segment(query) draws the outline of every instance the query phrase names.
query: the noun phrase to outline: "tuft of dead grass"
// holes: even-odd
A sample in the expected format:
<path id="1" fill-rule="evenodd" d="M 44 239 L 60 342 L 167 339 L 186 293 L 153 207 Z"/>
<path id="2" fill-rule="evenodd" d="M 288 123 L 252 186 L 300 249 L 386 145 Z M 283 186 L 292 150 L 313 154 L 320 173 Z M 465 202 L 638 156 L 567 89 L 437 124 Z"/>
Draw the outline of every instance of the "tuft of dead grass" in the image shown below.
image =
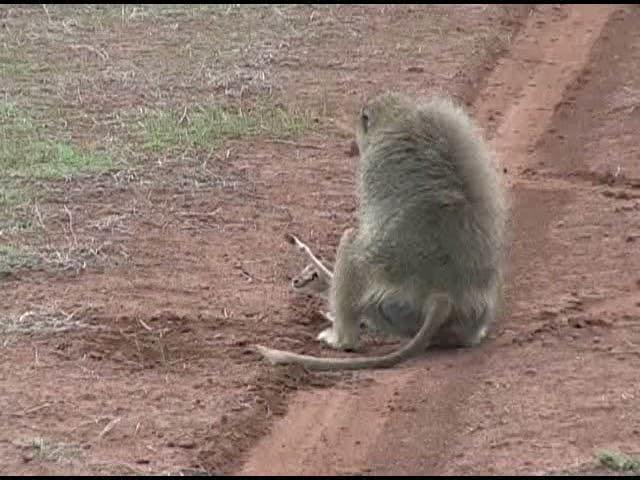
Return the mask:
<path id="1" fill-rule="evenodd" d="M 54 442 L 41 437 L 37 437 L 29 440 L 18 442 L 18 446 L 24 451 L 24 458 L 30 460 L 36 460 L 52 462 L 70 461 L 74 458 L 79 457 L 83 451 L 79 446 L 58 442 Z"/>
<path id="2" fill-rule="evenodd" d="M 0 316 L 0 334 L 4 336 L 19 335 L 31 335 L 43 333 L 58 333 L 81 328 L 99 328 L 89 323 L 86 319 L 86 314 L 89 309 L 88 307 L 79 308 L 71 312 L 67 312 L 52 305 L 48 306 L 39 306 L 20 314 L 9 314 L 4 316 Z"/>
<path id="3" fill-rule="evenodd" d="M 6 245 L 0 245 L 0 278 L 9 274 L 17 270 L 33 268 L 39 264 L 39 260 L 38 256 L 29 250 L 8 244 Z"/>

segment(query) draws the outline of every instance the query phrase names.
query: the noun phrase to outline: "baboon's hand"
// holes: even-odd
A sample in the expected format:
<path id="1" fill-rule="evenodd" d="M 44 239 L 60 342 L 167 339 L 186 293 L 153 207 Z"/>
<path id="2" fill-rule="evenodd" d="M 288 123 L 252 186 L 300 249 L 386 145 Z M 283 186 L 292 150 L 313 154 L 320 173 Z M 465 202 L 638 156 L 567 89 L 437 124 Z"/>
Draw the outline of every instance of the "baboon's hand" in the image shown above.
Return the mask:
<path id="1" fill-rule="evenodd" d="M 284 236 L 286 241 L 290 244 L 295 246 L 299 246 L 301 242 L 300 241 L 296 235 L 289 233 L 285 233 Z"/>
<path id="2" fill-rule="evenodd" d="M 351 351 L 355 350 L 357 346 L 357 342 L 347 336 L 339 334 L 333 326 L 324 330 L 318 334 L 317 339 L 318 340 L 323 342 L 337 350 Z M 336 321 L 332 318 L 332 323 Z"/>

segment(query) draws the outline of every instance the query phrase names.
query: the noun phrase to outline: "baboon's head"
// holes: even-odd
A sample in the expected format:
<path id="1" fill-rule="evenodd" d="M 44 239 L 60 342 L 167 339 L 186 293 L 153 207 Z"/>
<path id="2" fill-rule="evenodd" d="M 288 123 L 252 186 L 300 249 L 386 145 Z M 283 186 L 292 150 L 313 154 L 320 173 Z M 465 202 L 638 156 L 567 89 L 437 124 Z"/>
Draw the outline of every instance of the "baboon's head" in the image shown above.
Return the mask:
<path id="1" fill-rule="evenodd" d="M 300 274 L 293 278 L 291 283 L 293 290 L 298 293 L 317 294 L 323 294 L 328 290 L 329 286 L 327 282 L 320 276 L 316 268 L 313 264 L 309 264 L 304 268 Z"/>
<path id="2" fill-rule="evenodd" d="M 415 108 L 410 99 L 401 94 L 393 92 L 386 92 L 372 98 L 365 102 L 360 111 L 356 125 L 356 139 L 360 153 L 363 153 L 366 148 L 370 143 L 370 139 L 378 135 L 386 128 L 400 120 L 407 119 Z"/>

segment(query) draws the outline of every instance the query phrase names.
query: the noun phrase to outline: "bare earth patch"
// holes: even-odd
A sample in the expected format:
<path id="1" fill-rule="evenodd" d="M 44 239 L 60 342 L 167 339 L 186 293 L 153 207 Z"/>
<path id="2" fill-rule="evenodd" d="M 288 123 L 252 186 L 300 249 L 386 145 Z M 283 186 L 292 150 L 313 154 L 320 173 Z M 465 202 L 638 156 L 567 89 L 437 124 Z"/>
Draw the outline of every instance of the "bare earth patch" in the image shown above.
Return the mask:
<path id="1" fill-rule="evenodd" d="M 18 169 L 4 183 L 2 239 L 15 248 L 32 253 L 37 261 L 14 264 L 3 280 L 0 384 L 5 422 L 0 444 L 3 473 L 152 473 L 188 471 L 230 472 L 246 450 L 284 410 L 289 391 L 332 383 L 342 376 L 312 377 L 294 368 L 273 370 L 262 364 L 250 348 L 257 342 L 307 351 L 320 351 L 313 337 L 323 322 L 304 299 L 293 298 L 288 290 L 289 276 L 300 268 L 299 260 L 283 240 L 283 233 L 296 230 L 330 258 L 342 228 L 350 222 L 353 209 L 350 119 L 363 96 L 385 88 L 449 92 L 466 102 L 464 87 L 481 83 L 486 63 L 509 45 L 514 20 L 524 9 L 500 7 L 370 6 L 133 6 L 2 6 L 3 99 L 30 123 L 5 122 L 5 136 L 19 153 L 34 140 L 63 143 L 83 154 L 108 159 L 98 171 L 79 165 L 46 178 Z M 58 456 L 33 454 L 18 438 L 44 445 L 78 445 L 82 455 Z"/>

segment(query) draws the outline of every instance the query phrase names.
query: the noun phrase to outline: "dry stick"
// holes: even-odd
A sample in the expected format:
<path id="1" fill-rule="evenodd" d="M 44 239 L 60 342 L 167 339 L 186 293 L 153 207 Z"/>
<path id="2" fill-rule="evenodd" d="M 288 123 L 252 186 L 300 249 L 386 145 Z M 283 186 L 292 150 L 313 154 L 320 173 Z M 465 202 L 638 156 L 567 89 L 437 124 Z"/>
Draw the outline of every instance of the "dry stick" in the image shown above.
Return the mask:
<path id="1" fill-rule="evenodd" d="M 289 145 L 301 148 L 306 148 L 311 149 L 322 150 L 326 148 L 326 146 L 322 145 L 315 145 L 311 144 L 301 143 L 285 140 L 273 139 L 267 140 L 267 141 L 271 143 L 272 143 Z"/>
<path id="2" fill-rule="evenodd" d="M 72 216 L 70 211 L 65 204 L 64 208 L 68 216 L 69 220 L 69 225 L 70 231 L 73 237 L 74 242 L 74 246 L 77 247 L 78 245 L 76 236 L 74 231 L 73 228 Z"/>
<path id="3" fill-rule="evenodd" d="M 33 413 L 40 410 L 48 407 L 51 406 L 51 403 L 44 403 L 44 404 L 37 406 L 31 408 L 24 411 L 23 413 L 26 414 Z"/>
<path id="4" fill-rule="evenodd" d="M 45 232 L 49 232 L 45 225 L 43 220 L 42 215 L 39 209 L 37 201 L 36 203 L 35 201 L 34 212 L 38 221 L 38 222 Z"/>
<path id="5" fill-rule="evenodd" d="M 138 321 L 143 327 L 144 328 L 148 331 L 152 332 L 153 330 L 152 328 L 145 323 L 142 319 L 138 319 Z"/>
<path id="6" fill-rule="evenodd" d="M 609 354 L 614 355 L 631 355 L 640 356 L 640 351 L 636 350 L 613 350 L 608 352 Z"/>
<path id="7" fill-rule="evenodd" d="M 60 310 L 60 314 L 61 313 L 66 317 L 65 322 L 69 322 L 76 314 L 84 308 L 85 307 L 80 307 L 72 312 L 71 314 L 67 314 L 64 310 Z"/>
<path id="8" fill-rule="evenodd" d="M 121 421 L 121 417 L 118 417 L 109 422 L 101 432 L 97 438 L 101 439 L 106 435 Z"/>
<path id="9" fill-rule="evenodd" d="M 178 125 L 182 125 L 187 116 L 187 108 L 185 105 L 184 111 L 182 116 L 178 122 Z"/>
<path id="10" fill-rule="evenodd" d="M 20 316 L 18 320 L 18 323 L 22 323 L 24 319 L 28 316 L 32 315 L 36 313 L 35 311 L 27 311 Z"/>
<path id="11" fill-rule="evenodd" d="M 85 49 L 99 56 L 102 60 L 106 62 L 109 58 L 109 56 L 107 52 L 103 50 L 99 49 L 96 48 L 89 45 L 83 45 L 76 45 L 71 47 L 77 50 L 80 49 Z"/>
<path id="12" fill-rule="evenodd" d="M 247 277 L 249 282 L 256 280 L 260 281 L 261 282 L 265 282 L 265 280 L 261 278 L 257 277 L 249 272 L 241 265 L 236 265 L 235 268 L 239 270 L 245 277 Z"/>
<path id="13" fill-rule="evenodd" d="M 52 20 L 47 8 L 46 4 L 42 4 L 42 6 L 50 24 L 52 23 Z"/>
<path id="14" fill-rule="evenodd" d="M 10 415 L 14 417 L 20 417 L 40 410 L 48 407 L 51 406 L 51 403 L 45 403 L 43 404 L 42 404 L 20 412 L 11 413 Z"/>
<path id="15" fill-rule="evenodd" d="M 216 216 L 219 212 L 221 209 L 221 207 L 217 207 L 214 211 L 210 212 L 179 212 L 177 213 L 181 216 L 192 217 L 201 217 Z"/>

